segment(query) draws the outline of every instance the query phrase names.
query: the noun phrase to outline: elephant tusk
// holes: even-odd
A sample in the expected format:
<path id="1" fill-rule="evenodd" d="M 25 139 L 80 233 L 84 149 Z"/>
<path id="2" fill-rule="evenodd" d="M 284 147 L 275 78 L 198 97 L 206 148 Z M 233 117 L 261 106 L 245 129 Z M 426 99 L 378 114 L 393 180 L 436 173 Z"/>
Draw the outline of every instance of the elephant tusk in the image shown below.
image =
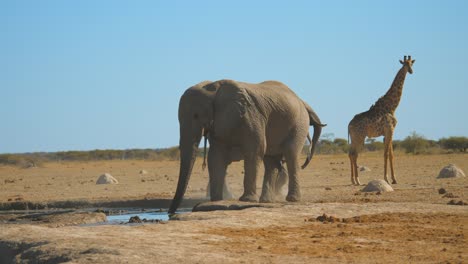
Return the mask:
<path id="1" fill-rule="evenodd" d="M 203 159 L 202 170 L 204 171 L 206 167 L 206 150 L 207 138 L 207 134 L 204 133 L 206 131 L 202 131 L 203 133 L 204 139 L 204 150 Z"/>

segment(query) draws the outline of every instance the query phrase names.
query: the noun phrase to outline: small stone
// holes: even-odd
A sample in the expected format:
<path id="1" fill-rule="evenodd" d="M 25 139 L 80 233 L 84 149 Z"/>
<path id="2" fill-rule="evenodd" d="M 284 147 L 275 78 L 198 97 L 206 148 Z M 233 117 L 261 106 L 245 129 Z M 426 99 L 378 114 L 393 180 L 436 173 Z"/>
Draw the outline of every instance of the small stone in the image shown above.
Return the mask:
<path id="1" fill-rule="evenodd" d="M 128 223 L 142 223 L 143 221 L 137 216 L 133 216 L 132 218 L 131 216 Z"/>
<path id="2" fill-rule="evenodd" d="M 452 193 L 447 193 L 442 196 L 444 198 L 459 198 L 459 196 L 455 195 Z"/>
<path id="3" fill-rule="evenodd" d="M 438 191 L 439 194 L 445 194 L 447 192 L 444 188 L 440 188 Z"/>
<path id="4" fill-rule="evenodd" d="M 365 166 L 359 166 L 359 170 L 362 172 L 372 171 L 371 170 L 371 169 Z"/>
<path id="5" fill-rule="evenodd" d="M 452 200 L 447 203 L 450 205 L 460 205 L 464 206 L 462 205 L 466 205 L 468 204 L 462 201 L 461 200 L 457 202 L 456 200 Z"/>
<path id="6" fill-rule="evenodd" d="M 321 222 L 324 223 L 330 223 L 341 222 L 341 219 L 337 217 L 332 216 L 328 216 L 328 215 L 324 213 L 322 216 L 318 216 L 316 219 L 316 220 Z"/>

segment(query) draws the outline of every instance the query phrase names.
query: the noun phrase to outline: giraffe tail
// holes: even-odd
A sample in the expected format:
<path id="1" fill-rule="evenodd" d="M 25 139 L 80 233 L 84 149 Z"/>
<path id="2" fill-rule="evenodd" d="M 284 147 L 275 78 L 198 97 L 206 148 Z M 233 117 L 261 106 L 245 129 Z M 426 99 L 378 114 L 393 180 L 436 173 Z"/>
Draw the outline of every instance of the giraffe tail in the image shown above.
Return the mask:
<path id="1" fill-rule="evenodd" d="M 350 138 L 349 127 L 348 130 L 348 141 L 347 142 L 349 146 L 350 143 Z"/>
<path id="2" fill-rule="evenodd" d="M 351 120 L 351 121 L 348 125 L 348 142 L 347 142 L 349 146 L 350 144 L 350 132 L 351 128 L 350 130 L 351 124 L 353 121 L 354 119 L 353 117 L 353 120 Z"/>

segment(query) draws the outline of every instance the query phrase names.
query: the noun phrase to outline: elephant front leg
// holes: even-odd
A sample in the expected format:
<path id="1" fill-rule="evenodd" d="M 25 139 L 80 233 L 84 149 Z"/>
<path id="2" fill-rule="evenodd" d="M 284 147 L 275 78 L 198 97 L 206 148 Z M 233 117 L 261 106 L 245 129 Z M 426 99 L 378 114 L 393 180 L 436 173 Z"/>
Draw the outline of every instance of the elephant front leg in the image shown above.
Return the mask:
<path id="1" fill-rule="evenodd" d="M 274 202 L 276 194 L 279 175 L 281 168 L 281 156 L 277 157 L 269 156 L 264 156 L 264 163 L 265 171 L 263 184 L 261 197 L 260 198 L 260 202 Z"/>
<path id="2" fill-rule="evenodd" d="M 227 167 L 226 156 L 225 154 L 226 152 L 224 148 L 214 145 L 210 147 L 209 152 L 208 161 L 210 193 L 211 201 L 217 201 L 223 199 L 223 188 L 225 184 L 225 179 Z"/>

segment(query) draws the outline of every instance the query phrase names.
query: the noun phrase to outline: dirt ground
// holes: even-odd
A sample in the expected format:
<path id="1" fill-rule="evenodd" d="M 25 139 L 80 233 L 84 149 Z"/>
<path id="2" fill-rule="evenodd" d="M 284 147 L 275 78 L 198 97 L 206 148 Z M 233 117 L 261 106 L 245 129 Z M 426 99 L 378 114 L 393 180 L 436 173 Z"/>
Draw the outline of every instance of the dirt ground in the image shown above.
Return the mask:
<path id="1" fill-rule="evenodd" d="M 286 203 L 282 199 L 270 206 L 233 211 L 194 212 L 180 215 L 180 219 L 163 223 L 114 225 L 90 224 L 102 221 L 106 217 L 101 213 L 69 210 L 75 207 L 119 207 L 136 206 L 167 209 L 176 187 L 179 167 L 177 162 L 133 161 L 78 162 L 46 163 L 39 167 L 27 169 L 0 165 L 0 263 L 168 263 L 176 261 L 184 263 L 380 263 L 468 263 L 467 241 L 468 206 L 459 204 L 468 203 L 468 178 L 436 179 L 440 170 L 451 162 L 468 173 L 468 155 L 458 154 L 432 155 L 408 155 L 396 153 L 395 167 L 398 184 L 393 186 L 396 191 L 378 194 L 360 192 L 363 186 L 350 186 L 349 161 L 346 155 L 316 155 L 308 168 L 300 173 L 302 201 L 298 203 Z M 189 185 L 185 206 L 191 206 L 206 196 L 207 172 L 201 170 L 201 162 L 197 161 Z M 383 178 L 383 158 L 381 153 L 364 153 L 358 163 L 371 169 L 360 174 L 361 183 Z M 241 195 L 243 175 L 242 163 L 233 163 L 228 171 L 227 181 L 236 198 Z M 18 209 L 34 210 L 54 207 L 69 211 L 38 217 L 24 217 Z M 120 183 L 112 185 L 95 185 L 97 178 L 104 173 L 111 173 Z M 260 193 L 262 177 L 258 177 L 258 193 Z"/>

